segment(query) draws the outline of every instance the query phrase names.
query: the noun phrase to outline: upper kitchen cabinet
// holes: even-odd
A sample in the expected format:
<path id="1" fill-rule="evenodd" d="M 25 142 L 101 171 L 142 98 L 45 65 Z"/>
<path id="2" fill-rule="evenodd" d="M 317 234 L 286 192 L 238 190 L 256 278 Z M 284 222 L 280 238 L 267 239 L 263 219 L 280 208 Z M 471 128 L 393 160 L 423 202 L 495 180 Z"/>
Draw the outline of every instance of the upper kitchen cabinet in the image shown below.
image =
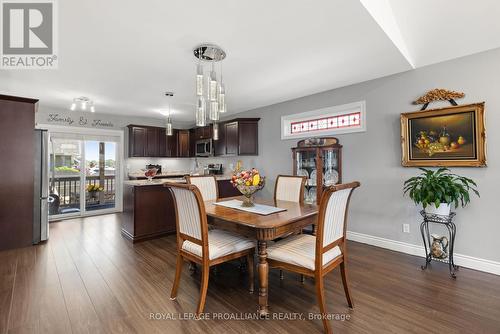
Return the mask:
<path id="1" fill-rule="evenodd" d="M 259 118 L 240 118 L 219 124 L 219 140 L 215 142 L 215 155 L 221 156 L 222 155 L 232 156 L 237 155 L 258 155 L 258 124 Z"/>
<path id="2" fill-rule="evenodd" d="M 146 157 L 147 135 L 147 127 L 141 127 L 137 126 L 129 125 L 129 157 Z"/>
<path id="3" fill-rule="evenodd" d="M 206 126 L 194 128 L 194 140 L 209 139 L 213 138 L 212 137 L 212 128 L 211 124 Z"/>
<path id="4" fill-rule="evenodd" d="M 190 131 L 188 130 L 178 130 L 177 135 L 177 142 L 178 152 L 177 156 L 180 157 L 189 157 L 190 155 Z"/>
<path id="5" fill-rule="evenodd" d="M 178 140 L 177 136 L 178 130 L 174 129 L 174 132 L 172 136 L 166 136 L 166 128 L 145 126 L 129 125 L 129 157 L 177 157 L 178 147 L 177 142 Z"/>

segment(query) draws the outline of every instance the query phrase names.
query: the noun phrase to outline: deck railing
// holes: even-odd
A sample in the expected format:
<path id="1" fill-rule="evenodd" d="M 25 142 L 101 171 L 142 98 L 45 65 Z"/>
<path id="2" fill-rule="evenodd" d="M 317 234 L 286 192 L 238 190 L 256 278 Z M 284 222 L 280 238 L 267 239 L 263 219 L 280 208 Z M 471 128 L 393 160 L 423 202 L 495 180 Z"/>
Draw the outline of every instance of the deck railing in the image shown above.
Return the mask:
<path id="1" fill-rule="evenodd" d="M 54 188 L 59 195 L 60 203 L 60 207 L 66 207 L 70 206 L 74 207 L 79 205 L 80 201 L 80 175 L 65 175 L 63 176 L 56 176 L 54 179 Z M 115 175 L 106 175 L 103 180 L 104 184 L 103 185 L 104 199 L 105 203 L 114 202 L 115 199 L 116 183 Z M 85 190 L 88 185 L 100 185 L 100 178 L 99 174 L 94 176 L 86 176 Z M 89 197 L 87 193 L 86 197 L 88 202 Z"/>

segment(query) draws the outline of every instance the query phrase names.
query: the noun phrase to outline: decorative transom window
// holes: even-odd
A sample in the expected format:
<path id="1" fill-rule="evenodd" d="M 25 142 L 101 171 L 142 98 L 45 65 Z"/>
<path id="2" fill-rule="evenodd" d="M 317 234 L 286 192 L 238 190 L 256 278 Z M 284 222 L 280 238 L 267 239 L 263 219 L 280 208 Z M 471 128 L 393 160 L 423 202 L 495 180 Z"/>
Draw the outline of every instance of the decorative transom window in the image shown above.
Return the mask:
<path id="1" fill-rule="evenodd" d="M 310 111 L 298 114 L 288 115 L 282 117 L 282 139 L 301 138 L 356 132 L 366 131 L 365 102 L 361 101 L 353 103 Z"/>

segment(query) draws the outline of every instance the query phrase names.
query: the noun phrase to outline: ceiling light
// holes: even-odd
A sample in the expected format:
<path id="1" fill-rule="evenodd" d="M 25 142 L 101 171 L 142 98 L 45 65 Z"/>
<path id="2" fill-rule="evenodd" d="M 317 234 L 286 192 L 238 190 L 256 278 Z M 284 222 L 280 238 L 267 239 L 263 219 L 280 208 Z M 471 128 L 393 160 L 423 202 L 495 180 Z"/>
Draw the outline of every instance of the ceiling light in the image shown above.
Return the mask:
<path id="1" fill-rule="evenodd" d="M 199 60 L 196 69 L 196 94 L 197 98 L 196 109 L 196 126 L 206 126 L 207 122 L 207 116 L 212 122 L 215 130 L 217 121 L 219 120 L 221 112 L 226 112 L 225 91 L 225 87 L 222 81 L 222 75 L 221 73 L 219 81 L 215 69 L 215 63 L 223 60 L 226 56 L 226 52 L 214 44 L 201 44 L 193 49 L 194 56 Z M 206 89 L 204 87 L 205 76 L 202 62 L 211 62 L 211 69 L 206 78 Z M 203 95 L 206 90 L 206 96 Z"/>
<path id="2" fill-rule="evenodd" d="M 171 112 L 170 103 L 169 101 L 168 108 L 167 118 L 166 129 L 166 135 L 168 136 L 172 136 L 173 134 L 173 128 L 171 118 Z M 172 92 L 167 92 L 164 94 L 168 97 L 173 97 L 174 93 Z"/>
<path id="3" fill-rule="evenodd" d="M 77 110 L 86 111 L 88 107 L 93 114 L 95 111 L 95 106 L 93 101 L 87 97 L 82 96 L 80 97 L 74 98 L 70 108 L 71 111 Z"/>

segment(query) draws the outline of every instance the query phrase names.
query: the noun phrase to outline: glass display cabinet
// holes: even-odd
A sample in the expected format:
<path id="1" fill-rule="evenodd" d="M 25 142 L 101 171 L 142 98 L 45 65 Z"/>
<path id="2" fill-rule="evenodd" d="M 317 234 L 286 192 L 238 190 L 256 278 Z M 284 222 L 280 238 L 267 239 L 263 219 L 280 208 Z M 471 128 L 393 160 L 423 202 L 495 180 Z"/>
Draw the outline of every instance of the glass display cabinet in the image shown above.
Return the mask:
<path id="1" fill-rule="evenodd" d="M 304 192 L 304 199 L 306 203 L 310 203 L 319 204 L 323 192 L 325 188 L 342 182 L 342 170 L 341 165 L 342 153 L 342 145 L 338 144 L 338 138 L 328 137 L 326 138 L 312 138 L 299 141 L 296 148 L 292 148 L 293 156 L 293 174 L 299 176 L 304 176 L 307 178 L 306 185 Z"/>

